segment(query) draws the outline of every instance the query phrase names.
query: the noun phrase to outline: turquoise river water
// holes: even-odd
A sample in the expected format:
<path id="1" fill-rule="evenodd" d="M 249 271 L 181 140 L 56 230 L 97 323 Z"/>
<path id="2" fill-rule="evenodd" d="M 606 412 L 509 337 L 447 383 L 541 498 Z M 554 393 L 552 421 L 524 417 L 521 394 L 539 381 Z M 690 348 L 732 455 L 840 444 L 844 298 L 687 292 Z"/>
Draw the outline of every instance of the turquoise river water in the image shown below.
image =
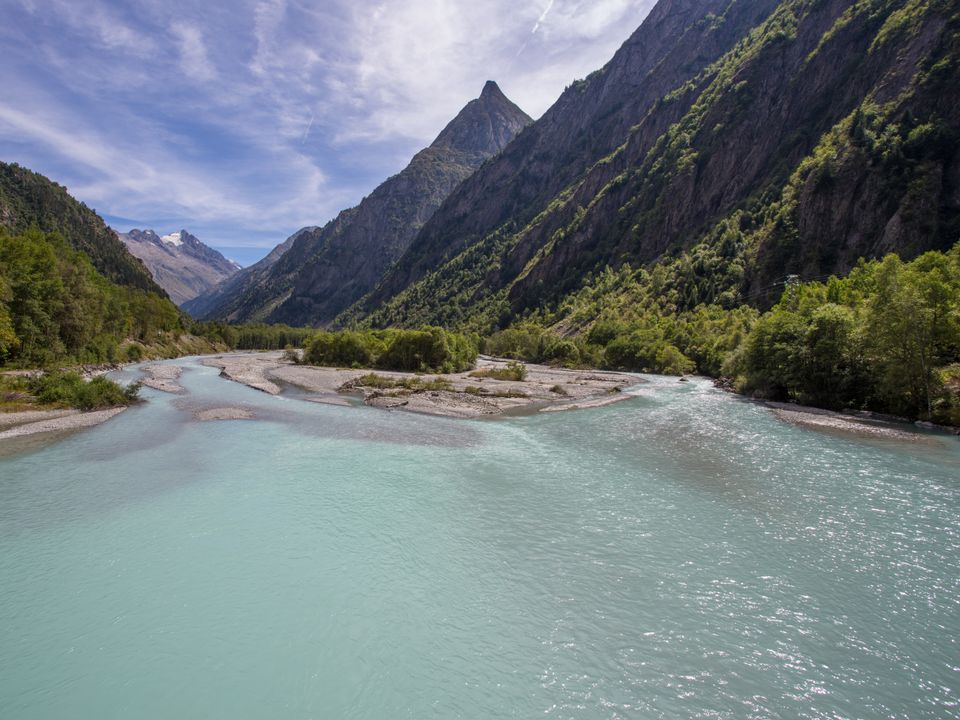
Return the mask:
<path id="1" fill-rule="evenodd" d="M 0 459 L 0 718 L 786 718 L 960 718 L 960 440 L 930 433 L 920 443 L 861 439 L 791 426 L 761 407 L 716 391 L 707 382 L 649 378 L 626 403 L 594 410 L 477 422 L 311 404 L 289 396 L 271 397 L 218 377 L 217 371 L 183 359 L 185 396 L 143 390 L 147 401 L 104 425 Z M 194 410 L 228 404 L 252 408 L 256 420 L 197 422 Z"/>

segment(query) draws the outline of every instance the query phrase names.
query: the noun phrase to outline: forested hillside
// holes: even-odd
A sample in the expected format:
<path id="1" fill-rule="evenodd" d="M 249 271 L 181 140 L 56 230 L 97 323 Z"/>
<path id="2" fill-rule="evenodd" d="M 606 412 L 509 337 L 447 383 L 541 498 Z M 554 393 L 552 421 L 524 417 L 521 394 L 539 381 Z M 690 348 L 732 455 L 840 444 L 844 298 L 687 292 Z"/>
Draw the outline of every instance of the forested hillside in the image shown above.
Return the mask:
<path id="1" fill-rule="evenodd" d="M 39 174 L 15 164 L 0 162 L 0 226 L 15 235 L 34 226 L 45 233 L 57 232 L 76 250 L 83 252 L 103 276 L 115 283 L 135 287 L 164 296 L 164 292 L 153 280 L 149 272 L 141 262 L 129 253 L 117 236 L 92 209 L 74 199 L 65 188 Z"/>
<path id="2" fill-rule="evenodd" d="M 210 351 L 212 343 L 189 336 L 189 322 L 150 277 L 142 263 L 130 254 L 116 235 L 95 212 L 71 197 L 63 187 L 38 174 L 14 164 L 0 163 L 0 365 L 38 366 L 137 359 L 147 355 L 172 355 L 184 351 Z"/>
<path id="3" fill-rule="evenodd" d="M 112 282 L 97 270 L 86 254 L 73 248 L 59 233 L 45 234 L 34 228 L 14 236 L 0 228 L 0 364 L 11 362 L 33 366 L 41 366 L 60 361 L 99 362 L 140 358 L 145 345 L 156 343 L 159 334 L 183 329 L 179 312 L 169 299 L 154 292 Z M 118 347 L 126 341 L 128 352 L 122 356 Z"/>

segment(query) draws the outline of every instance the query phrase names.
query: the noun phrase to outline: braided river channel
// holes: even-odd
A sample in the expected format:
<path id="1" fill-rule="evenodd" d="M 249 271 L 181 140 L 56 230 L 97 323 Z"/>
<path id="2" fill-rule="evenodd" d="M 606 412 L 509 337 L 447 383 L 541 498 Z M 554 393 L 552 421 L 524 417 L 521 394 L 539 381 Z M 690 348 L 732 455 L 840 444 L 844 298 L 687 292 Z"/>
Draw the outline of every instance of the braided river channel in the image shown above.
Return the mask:
<path id="1" fill-rule="evenodd" d="M 454 420 L 379 409 L 317 405 L 287 393 L 273 397 L 222 378 L 195 359 L 181 359 L 183 395 L 142 390 L 145 401 L 98 427 L 0 456 L 0 718 L 272 718 L 960 718 L 960 439 L 930 431 L 909 440 L 864 437 L 785 423 L 765 407 L 716 390 L 707 381 L 639 376 L 628 401 L 602 408 L 484 421 Z M 246 408 L 253 419 L 199 422 L 196 411 L 225 404 Z M 114 375 L 126 381 L 138 377 L 133 367 Z"/>

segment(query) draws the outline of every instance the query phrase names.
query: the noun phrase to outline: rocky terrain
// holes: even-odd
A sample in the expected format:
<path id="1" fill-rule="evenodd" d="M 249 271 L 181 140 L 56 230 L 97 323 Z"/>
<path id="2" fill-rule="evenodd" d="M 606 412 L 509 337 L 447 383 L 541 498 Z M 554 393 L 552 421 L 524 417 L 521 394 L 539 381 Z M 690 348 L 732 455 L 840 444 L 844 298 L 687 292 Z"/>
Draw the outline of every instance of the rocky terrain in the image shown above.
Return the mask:
<path id="1" fill-rule="evenodd" d="M 285 386 L 296 388 L 305 400 L 328 404 L 345 405 L 352 396 L 367 405 L 384 409 L 397 409 L 449 417 L 473 418 L 600 407 L 629 399 L 623 390 L 640 382 L 637 377 L 621 373 L 568 370 L 528 364 L 524 380 L 501 380 L 483 376 L 490 370 L 506 367 L 507 361 L 481 357 L 475 370 L 456 374 L 431 375 L 364 369 L 327 368 L 293 364 L 280 353 L 233 354 L 206 357 L 202 363 L 221 369 L 222 376 L 270 394 L 280 394 Z"/>
<path id="2" fill-rule="evenodd" d="M 301 231 L 290 248 L 262 274 L 251 275 L 219 292 L 219 299 L 209 304 L 204 298 L 186 308 L 201 318 L 215 318 L 235 321 L 264 320 L 292 325 L 327 325 L 342 311 L 372 289 L 384 273 L 405 251 L 414 237 L 453 190 L 487 160 L 502 150 L 531 119 L 504 96 L 496 83 L 488 82 L 479 97 L 467 104 L 430 145 L 415 156 L 404 170 L 384 182 L 356 207 L 346 210 L 322 228 Z"/>
<path id="3" fill-rule="evenodd" d="M 471 323 L 473 327 L 502 326 L 534 309 L 553 305 L 587 284 L 606 266 L 648 267 L 677 258 L 689 258 L 693 280 L 686 303 L 712 302 L 726 291 L 733 301 L 765 307 L 777 299 L 789 274 L 807 280 L 848 271 L 859 259 L 896 251 L 906 259 L 930 249 L 946 249 L 956 241 L 960 218 L 958 9 L 948 2 L 758 0 L 754 2 L 663 0 L 605 67 L 567 89 L 554 106 L 449 197 L 371 294 L 340 317 L 341 323 L 364 322 L 373 326 Z"/>
<path id="4" fill-rule="evenodd" d="M 238 272 L 241 268 L 185 230 L 161 236 L 152 230 L 131 229 L 128 233 L 118 233 L 119 238 L 133 255 L 142 260 L 154 279 L 178 306 L 190 300 L 209 291 Z"/>

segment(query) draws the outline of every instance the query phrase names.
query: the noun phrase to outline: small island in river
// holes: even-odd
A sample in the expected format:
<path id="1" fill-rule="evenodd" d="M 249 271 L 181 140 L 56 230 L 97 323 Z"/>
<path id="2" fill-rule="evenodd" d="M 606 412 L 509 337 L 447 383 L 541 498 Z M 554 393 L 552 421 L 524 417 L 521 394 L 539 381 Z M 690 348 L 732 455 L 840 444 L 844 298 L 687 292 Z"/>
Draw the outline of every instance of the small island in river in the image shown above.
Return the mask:
<path id="1" fill-rule="evenodd" d="M 441 375 L 391 371 L 321 367 L 296 364 L 279 352 L 221 354 L 202 359 L 203 364 L 221 369 L 222 376 L 270 394 L 279 394 L 286 385 L 303 391 L 305 400 L 346 406 L 352 396 L 373 407 L 404 410 L 447 417 L 473 418 L 592 408 L 611 404 L 630 398 L 621 391 L 641 381 L 635 376 L 618 372 L 572 370 L 532 364 L 520 366 L 503 360 L 482 356 L 473 370 Z M 170 376 L 169 365 L 144 368 L 153 377 Z"/>

